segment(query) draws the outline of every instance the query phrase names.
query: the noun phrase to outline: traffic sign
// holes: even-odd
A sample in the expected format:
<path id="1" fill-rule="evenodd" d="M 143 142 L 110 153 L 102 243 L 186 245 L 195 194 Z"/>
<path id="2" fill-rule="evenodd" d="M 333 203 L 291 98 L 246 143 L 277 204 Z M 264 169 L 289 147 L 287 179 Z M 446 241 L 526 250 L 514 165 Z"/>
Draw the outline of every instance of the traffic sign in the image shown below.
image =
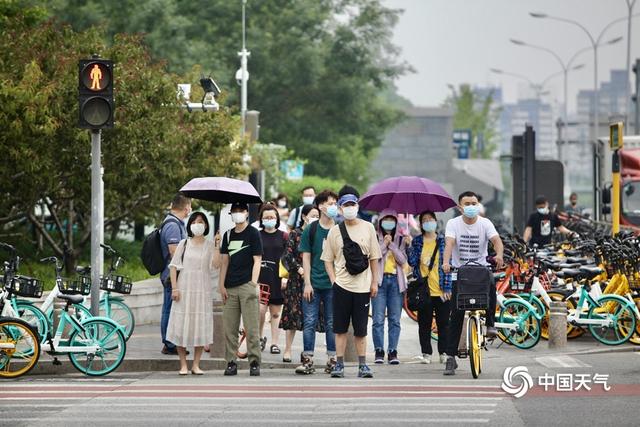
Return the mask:
<path id="1" fill-rule="evenodd" d="M 79 71 L 79 128 L 96 129 L 109 128 L 113 127 L 114 113 L 113 84 L 113 62 L 109 60 L 95 59 L 80 60 L 78 65 Z"/>

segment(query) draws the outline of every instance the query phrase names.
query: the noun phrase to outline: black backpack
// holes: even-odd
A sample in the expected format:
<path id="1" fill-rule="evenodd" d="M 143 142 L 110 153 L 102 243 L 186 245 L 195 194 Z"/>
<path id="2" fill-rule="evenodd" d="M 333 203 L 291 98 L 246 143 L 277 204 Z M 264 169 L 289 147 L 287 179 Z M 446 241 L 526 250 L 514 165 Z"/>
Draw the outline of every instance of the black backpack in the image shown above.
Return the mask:
<path id="1" fill-rule="evenodd" d="M 347 271 L 352 275 L 357 275 L 365 271 L 369 266 L 369 259 L 362 251 L 359 245 L 351 240 L 346 229 L 345 223 L 343 221 L 339 226 L 343 241 L 343 254 L 345 258 Z"/>
<path id="2" fill-rule="evenodd" d="M 173 222 L 179 225 L 178 219 L 169 218 L 162 223 L 160 227 L 153 230 L 145 239 L 142 246 L 141 255 L 141 259 L 144 266 L 149 273 L 149 274 L 154 275 L 161 273 L 166 266 L 166 261 L 162 253 L 161 234 L 163 228 L 168 222 Z"/>

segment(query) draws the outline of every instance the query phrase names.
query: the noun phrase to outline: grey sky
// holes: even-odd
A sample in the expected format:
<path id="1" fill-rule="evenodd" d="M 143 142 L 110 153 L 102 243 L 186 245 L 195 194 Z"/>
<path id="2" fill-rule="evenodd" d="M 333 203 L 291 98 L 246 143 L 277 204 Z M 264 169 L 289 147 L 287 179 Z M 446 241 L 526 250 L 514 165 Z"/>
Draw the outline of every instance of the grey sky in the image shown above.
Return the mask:
<path id="1" fill-rule="evenodd" d="M 416 69 L 416 73 L 403 76 L 397 83 L 400 94 L 420 106 L 439 105 L 449 93 L 447 83 L 457 85 L 464 82 L 481 85 L 502 84 L 506 101 L 512 103 L 527 85 L 514 78 L 490 73 L 490 67 L 524 75 L 538 83 L 560 69 L 557 60 L 547 53 L 511 44 L 508 39 L 513 38 L 553 49 L 566 61 L 578 50 L 589 45 L 588 37 L 576 26 L 546 19 L 536 19 L 529 16 L 528 11 L 537 11 L 578 21 L 596 37 L 609 22 L 627 15 L 626 0 L 382 0 L 386 6 L 405 10 L 394 32 L 394 43 L 402 48 L 402 57 Z M 625 36 L 622 42 L 599 49 L 599 81 L 609 80 L 609 70 L 626 68 L 626 21 L 610 27 L 602 40 Z M 585 68 L 571 72 L 569 79 L 569 111 L 575 111 L 575 97 L 579 89 L 593 89 L 593 55 L 591 50 L 582 54 L 574 63 L 585 63 Z M 640 58 L 640 16 L 633 20 L 631 59 Z M 551 100 L 562 101 L 562 77 L 556 77 L 547 86 L 551 91 Z M 640 1 L 636 1 L 634 14 L 640 13 Z"/>

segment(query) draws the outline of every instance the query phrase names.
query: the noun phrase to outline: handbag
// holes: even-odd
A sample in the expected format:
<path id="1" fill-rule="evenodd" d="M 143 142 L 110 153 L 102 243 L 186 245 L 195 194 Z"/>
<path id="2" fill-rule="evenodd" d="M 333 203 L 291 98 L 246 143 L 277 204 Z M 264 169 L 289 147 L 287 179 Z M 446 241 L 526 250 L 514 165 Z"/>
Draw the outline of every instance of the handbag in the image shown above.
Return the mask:
<path id="1" fill-rule="evenodd" d="M 432 253 L 426 277 L 420 277 L 409 282 L 407 286 L 407 307 L 412 311 L 417 311 L 423 309 L 426 305 L 430 296 L 428 284 L 428 279 L 434 264 L 436 255 L 438 251 L 437 246 Z"/>

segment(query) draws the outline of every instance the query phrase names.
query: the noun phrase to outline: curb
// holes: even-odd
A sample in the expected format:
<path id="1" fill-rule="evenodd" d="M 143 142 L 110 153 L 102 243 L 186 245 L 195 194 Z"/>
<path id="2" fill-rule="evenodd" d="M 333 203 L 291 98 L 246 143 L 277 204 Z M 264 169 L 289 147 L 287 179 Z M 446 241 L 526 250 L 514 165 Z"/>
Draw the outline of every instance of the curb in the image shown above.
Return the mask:
<path id="1" fill-rule="evenodd" d="M 115 371 L 115 373 L 132 372 L 142 372 L 173 371 L 178 369 L 178 358 L 174 359 L 125 359 Z M 60 365 L 54 365 L 53 360 L 40 360 L 28 375 L 55 375 L 75 373 L 81 373 L 75 369 L 69 360 L 59 360 Z M 203 358 L 200 363 L 201 368 L 206 371 L 222 371 L 227 367 L 227 362 L 223 359 L 207 359 Z M 261 365 L 262 370 L 273 369 L 295 369 L 295 364 L 291 363 L 266 362 Z M 249 370 L 249 364 L 247 360 L 238 360 L 238 370 Z"/>

